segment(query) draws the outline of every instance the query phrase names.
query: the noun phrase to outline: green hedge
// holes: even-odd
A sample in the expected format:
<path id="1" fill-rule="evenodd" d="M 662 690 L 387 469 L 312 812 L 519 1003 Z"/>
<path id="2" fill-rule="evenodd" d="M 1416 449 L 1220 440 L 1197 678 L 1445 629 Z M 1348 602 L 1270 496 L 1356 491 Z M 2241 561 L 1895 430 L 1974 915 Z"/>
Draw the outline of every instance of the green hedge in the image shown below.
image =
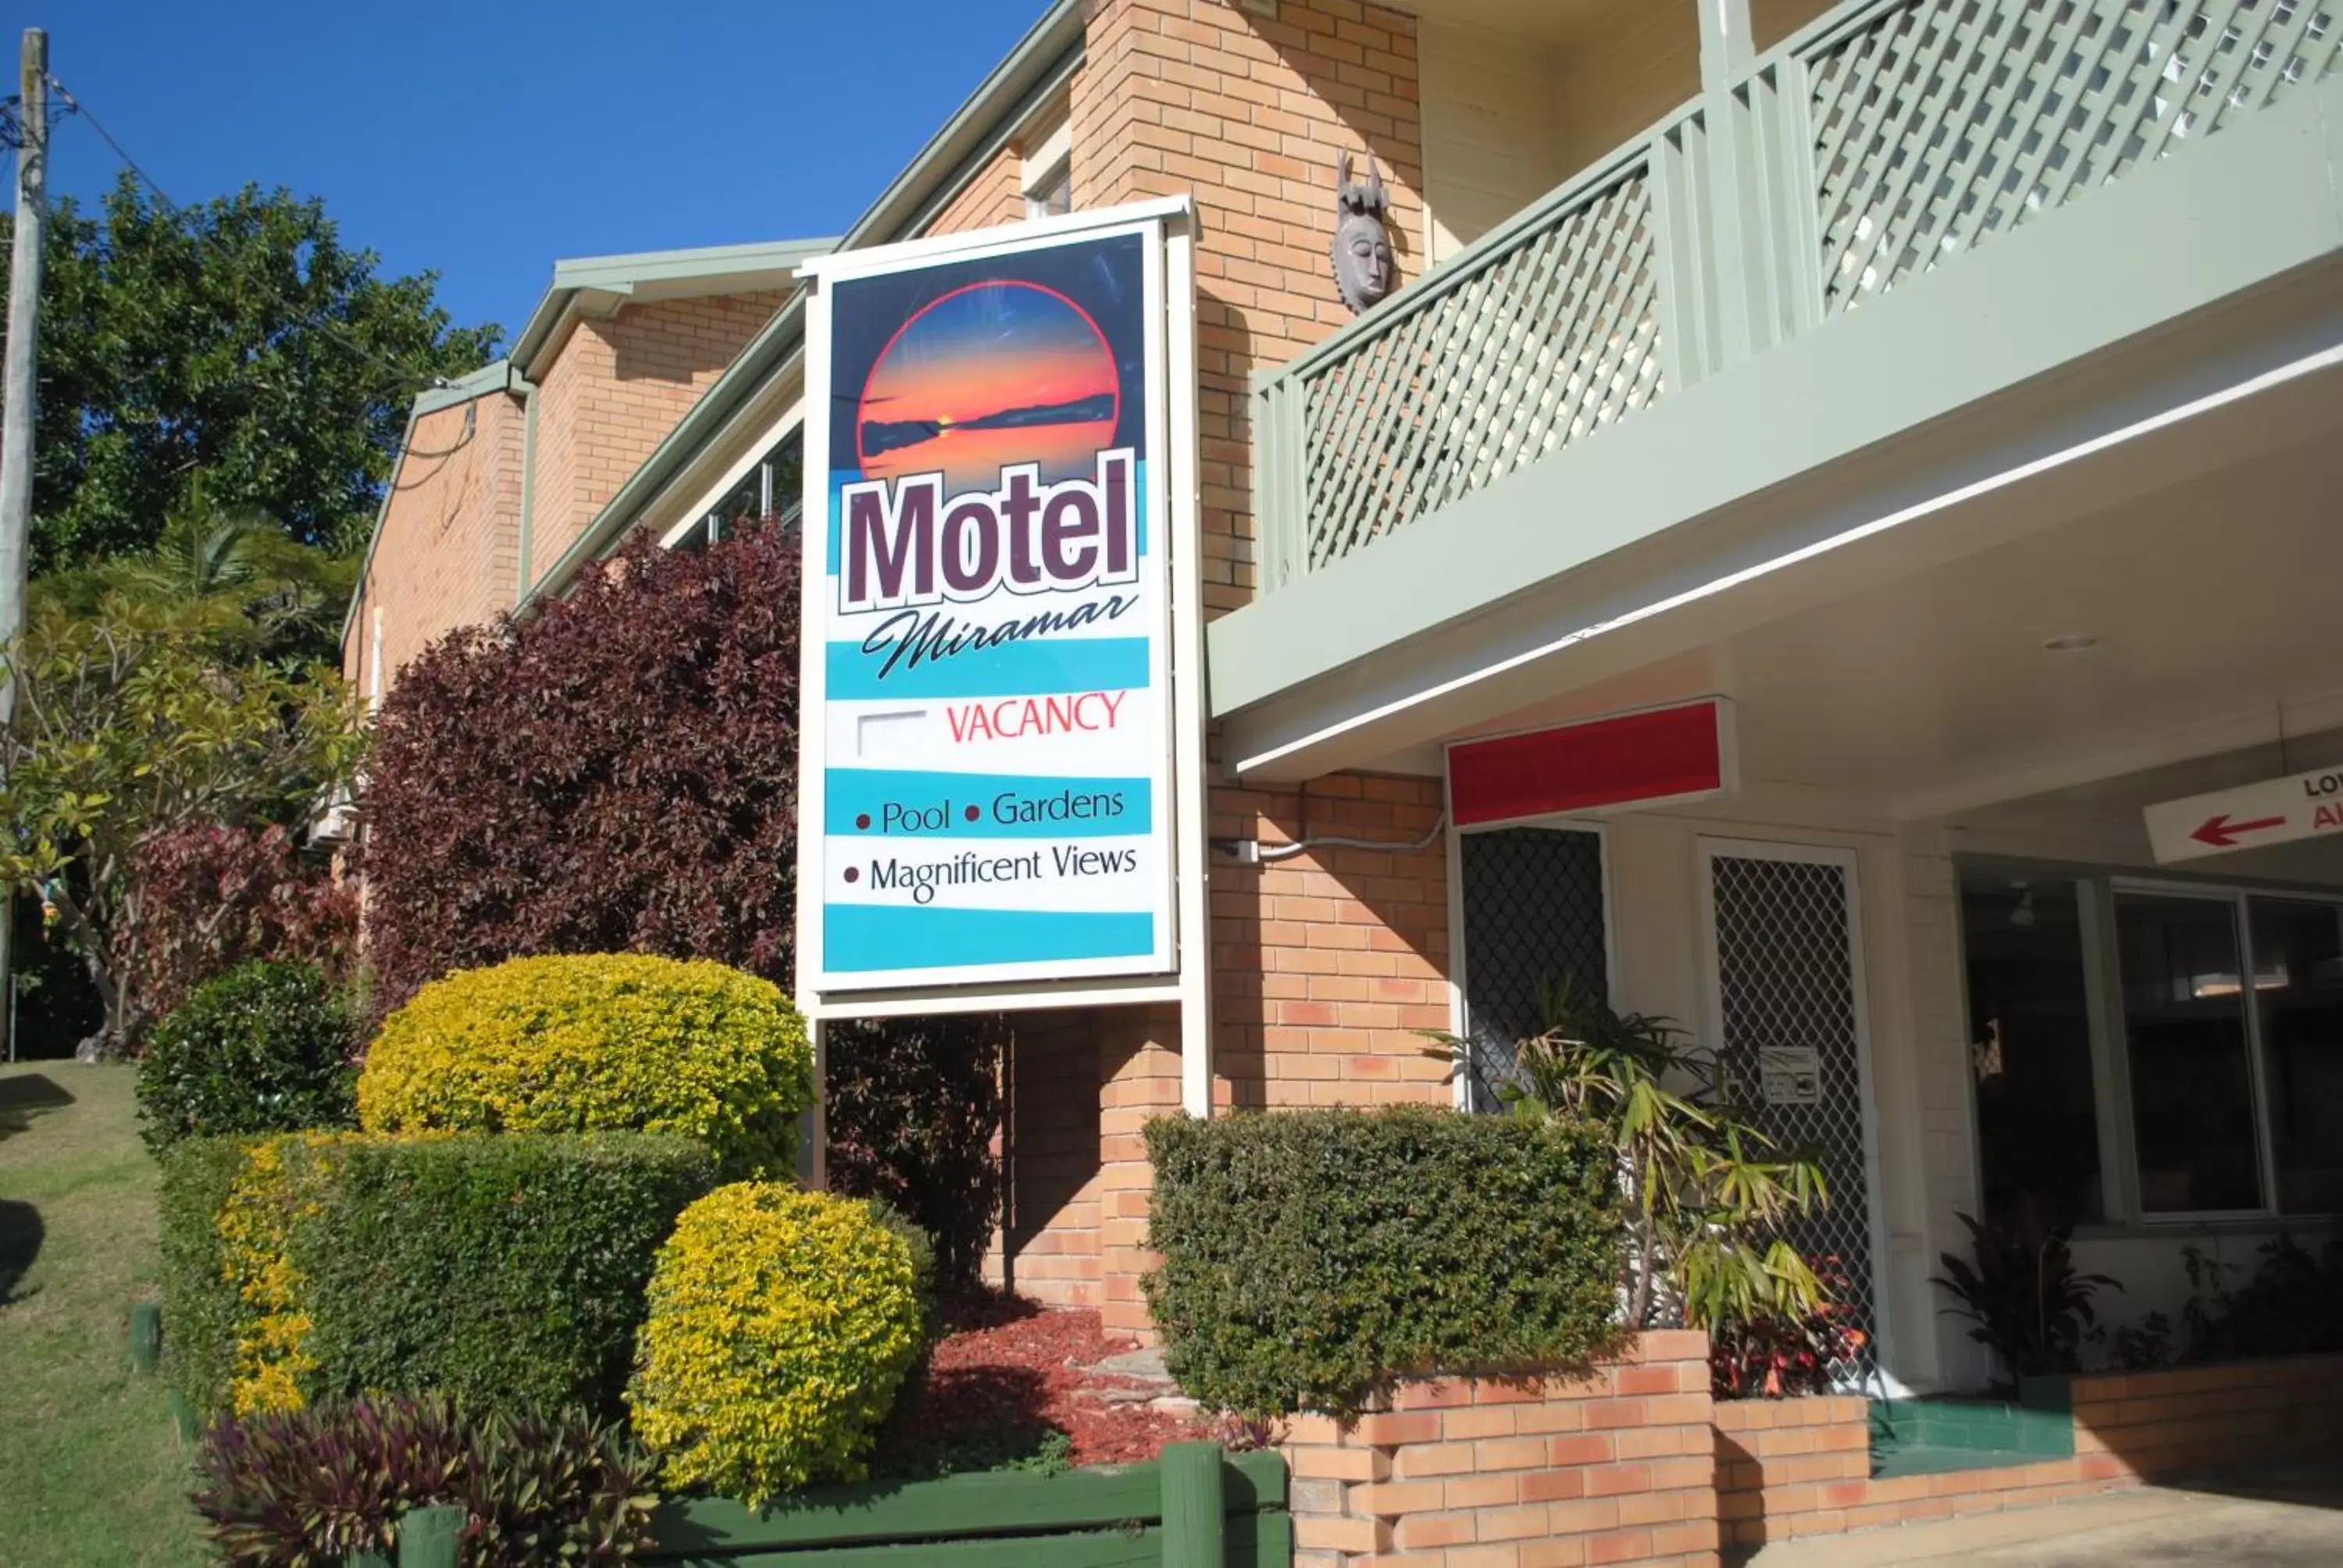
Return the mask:
<path id="1" fill-rule="evenodd" d="M 196 1412 L 212 1414 L 226 1408 L 235 1368 L 235 1346 L 250 1316 L 227 1276 L 216 1221 L 230 1188 L 244 1169 L 251 1140 L 219 1137 L 182 1140 L 162 1152 L 159 1193 L 165 1332 L 165 1370 L 171 1387 Z"/>
<path id="2" fill-rule="evenodd" d="M 290 1221 L 282 1245 L 295 1313 L 307 1322 L 287 1372 L 301 1400 L 440 1390 L 483 1412 L 584 1406 L 605 1417 L 618 1414 L 654 1257 L 683 1209 L 716 1185 L 716 1161 L 702 1144 L 661 1135 L 604 1133 L 395 1139 L 350 1135 L 324 1143 L 289 1138 L 268 1141 L 282 1164 Z M 251 1357 L 239 1368 L 237 1341 L 259 1333 L 260 1312 L 238 1301 L 219 1233 L 227 1198 L 256 1144 L 240 1140 L 186 1143 L 167 1162 L 163 1188 L 167 1266 L 166 1332 L 179 1390 L 206 1415 L 227 1410 L 238 1386 L 251 1398 Z"/>
<path id="3" fill-rule="evenodd" d="M 1185 1390 L 1206 1404 L 1258 1418 L 1312 1410 L 1347 1416 L 1398 1377 L 1424 1372 L 1508 1372 L 1580 1364 L 1612 1338 L 1619 1231 L 1612 1151 L 1598 1133 L 1580 1127 L 1399 1106 L 1381 1111 L 1333 1111 L 1153 1121 L 1145 1134 L 1156 1174 L 1149 1241 L 1164 1262 L 1147 1281 L 1148 1302 L 1165 1339 L 1169 1368 Z"/>
<path id="4" fill-rule="evenodd" d="M 716 1185 L 715 1160 L 703 1145 L 666 1136 L 612 1133 L 358 1142 L 335 1149 L 321 1205 L 295 1222 L 290 1254 L 312 1322 L 304 1349 L 319 1363 L 304 1392 L 311 1397 L 437 1389 L 475 1408 L 510 1410 L 581 1404 L 605 1416 L 618 1413 L 654 1258 L 682 1210 Z"/>

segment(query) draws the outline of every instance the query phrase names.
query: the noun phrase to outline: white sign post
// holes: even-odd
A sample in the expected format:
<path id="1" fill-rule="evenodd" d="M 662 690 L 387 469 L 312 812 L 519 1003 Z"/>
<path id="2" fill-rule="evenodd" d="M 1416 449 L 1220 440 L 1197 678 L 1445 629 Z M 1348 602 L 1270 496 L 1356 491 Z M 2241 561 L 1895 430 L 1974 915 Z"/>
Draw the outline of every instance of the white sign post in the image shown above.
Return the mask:
<path id="1" fill-rule="evenodd" d="M 1191 1110 L 1210 1106 L 1205 1045 L 1202 662 L 1191 242 L 1184 198 L 825 257 L 809 266 L 799 789 L 799 1001 L 816 1019 L 1176 1000 L 1182 1004 Z"/>
<path id="2" fill-rule="evenodd" d="M 2236 789 L 2148 806 L 2144 813 L 2156 860 L 2169 863 L 2343 832 L 2343 769 L 2323 769 Z"/>

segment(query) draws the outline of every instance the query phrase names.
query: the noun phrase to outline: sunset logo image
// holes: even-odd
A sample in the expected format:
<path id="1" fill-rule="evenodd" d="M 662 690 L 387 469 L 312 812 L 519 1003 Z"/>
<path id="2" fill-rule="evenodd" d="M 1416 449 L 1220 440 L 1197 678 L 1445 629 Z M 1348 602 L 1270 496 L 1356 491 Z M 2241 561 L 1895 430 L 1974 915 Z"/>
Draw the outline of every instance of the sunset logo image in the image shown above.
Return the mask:
<path id="1" fill-rule="evenodd" d="M 944 473 L 946 493 L 996 486 L 1004 464 L 1039 463 L 1042 483 L 1090 474 L 1096 452 L 1111 445 L 1120 412 L 1116 362 L 1099 327 L 1073 301 L 1048 287 L 1018 280 L 980 283 L 943 295 L 907 322 L 880 353 L 862 390 L 856 431 L 861 476 L 889 481 L 910 474 Z"/>

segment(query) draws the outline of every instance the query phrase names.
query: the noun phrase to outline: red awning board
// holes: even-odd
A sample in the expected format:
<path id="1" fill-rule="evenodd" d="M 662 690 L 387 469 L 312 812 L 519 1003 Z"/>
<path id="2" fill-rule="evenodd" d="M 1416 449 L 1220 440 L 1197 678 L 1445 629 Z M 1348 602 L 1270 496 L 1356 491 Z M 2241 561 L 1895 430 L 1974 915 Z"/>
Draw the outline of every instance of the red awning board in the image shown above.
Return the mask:
<path id="1" fill-rule="evenodd" d="M 1463 827 L 1710 795 L 1728 789 L 1730 766 L 1725 699 L 1710 699 L 1453 745 L 1448 749 L 1449 794 L 1453 820 Z"/>

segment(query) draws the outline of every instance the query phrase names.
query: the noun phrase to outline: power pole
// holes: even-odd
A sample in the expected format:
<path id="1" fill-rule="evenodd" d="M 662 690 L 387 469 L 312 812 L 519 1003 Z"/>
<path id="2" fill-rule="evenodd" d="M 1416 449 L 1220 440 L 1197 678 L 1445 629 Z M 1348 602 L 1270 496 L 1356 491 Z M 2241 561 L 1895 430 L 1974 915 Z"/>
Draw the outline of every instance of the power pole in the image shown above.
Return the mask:
<path id="1" fill-rule="evenodd" d="M 0 371 L 0 647 L 13 647 L 24 627 L 28 534 L 33 489 L 37 342 L 46 186 L 48 51 L 45 30 L 27 27 L 22 38 L 19 154 L 4 373 Z M 15 1058 L 13 957 L 14 890 L 0 889 L 0 1019 L 9 1060 Z M 0 729 L 13 727 L 15 691 L 12 669 L 0 670 Z"/>

